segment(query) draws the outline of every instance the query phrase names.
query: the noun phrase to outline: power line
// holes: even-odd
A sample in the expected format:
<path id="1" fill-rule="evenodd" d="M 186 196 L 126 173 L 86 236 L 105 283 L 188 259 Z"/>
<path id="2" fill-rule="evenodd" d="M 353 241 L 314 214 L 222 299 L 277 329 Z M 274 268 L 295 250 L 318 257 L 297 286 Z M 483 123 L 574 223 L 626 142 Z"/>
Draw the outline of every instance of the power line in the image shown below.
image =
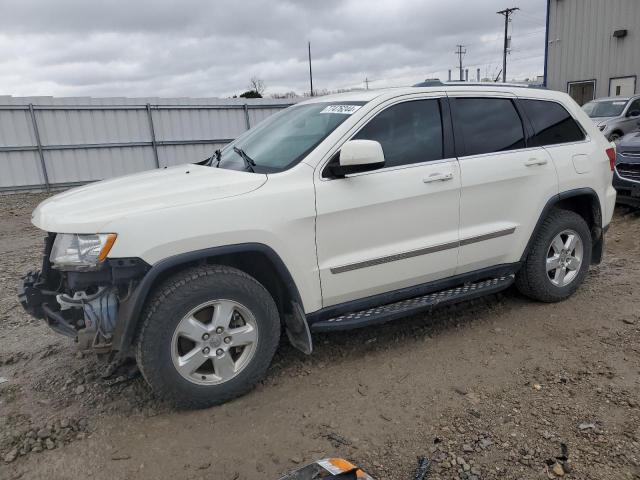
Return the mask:
<path id="1" fill-rule="evenodd" d="M 503 15 L 505 19 L 504 34 L 503 62 L 503 66 L 502 73 L 503 83 L 506 82 L 507 74 L 507 70 L 506 66 L 507 62 L 508 44 L 508 28 L 510 16 L 520 8 L 516 7 L 512 7 L 497 12 L 497 14 Z"/>
<path id="2" fill-rule="evenodd" d="M 459 59 L 459 68 L 460 72 L 459 77 L 460 81 L 463 81 L 463 68 L 462 59 L 464 54 L 466 54 L 466 49 L 463 50 L 464 46 L 459 44 L 455 47 L 457 47 L 457 49 L 454 53 L 458 55 Z"/>
<path id="3" fill-rule="evenodd" d="M 525 11 L 520 11 L 519 18 L 521 14 L 523 16 L 524 16 L 523 20 L 528 21 L 532 23 L 537 23 L 540 25 L 546 25 L 546 17 L 544 17 L 540 18 L 530 14 Z"/>

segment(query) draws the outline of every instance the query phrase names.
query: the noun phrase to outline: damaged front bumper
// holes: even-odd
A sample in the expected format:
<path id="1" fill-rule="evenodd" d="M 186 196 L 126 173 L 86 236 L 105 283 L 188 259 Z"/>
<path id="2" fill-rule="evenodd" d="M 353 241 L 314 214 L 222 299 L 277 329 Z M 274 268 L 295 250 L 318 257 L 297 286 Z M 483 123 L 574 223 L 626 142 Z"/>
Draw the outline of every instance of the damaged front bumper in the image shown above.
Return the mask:
<path id="1" fill-rule="evenodd" d="M 72 326 L 71 319 L 66 318 L 59 313 L 56 308 L 56 292 L 52 291 L 47 288 L 47 282 L 40 271 L 29 271 L 22 279 L 21 283 L 18 288 L 18 299 L 25 310 L 33 317 L 46 320 L 48 326 L 58 333 L 70 337 L 75 338 L 77 333 L 76 329 Z"/>
<path id="2" fill-rule="evenodd" d="M 106 259 L 97 271 L 60 271 L 52 268 L 49 258 L 56 234 L 49 234 L 46 238 L 41 270 L 28 272 L 22 279 L 18 287 L 18 299 L 27 313 L 36 318 L 42 319 L 56 332 L 75 339 L 81 349 L 91 348 L 100 353 L 106 353 L 112 351 L 113 337 L 117 326 L 120 307 L 136 284 L 150 268 L 144 261 L 134 258 Z"/>

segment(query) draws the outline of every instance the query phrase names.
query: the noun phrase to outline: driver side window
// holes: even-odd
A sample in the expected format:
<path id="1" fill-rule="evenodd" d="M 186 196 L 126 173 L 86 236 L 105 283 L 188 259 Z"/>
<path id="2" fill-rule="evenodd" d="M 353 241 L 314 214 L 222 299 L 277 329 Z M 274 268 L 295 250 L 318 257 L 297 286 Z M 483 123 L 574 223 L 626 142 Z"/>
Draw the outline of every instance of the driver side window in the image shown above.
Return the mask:
<path id="1" fill-rule="evenodd" d="M 443 136 L 441 115 L 439 103 L 437 99 L 409 101 L 394 105 L 382 111 L 360 130 L 352 139 L 375 140 L 381 144 L 385 158 L 385 166 L 390 167 L 443 159 Z"/>

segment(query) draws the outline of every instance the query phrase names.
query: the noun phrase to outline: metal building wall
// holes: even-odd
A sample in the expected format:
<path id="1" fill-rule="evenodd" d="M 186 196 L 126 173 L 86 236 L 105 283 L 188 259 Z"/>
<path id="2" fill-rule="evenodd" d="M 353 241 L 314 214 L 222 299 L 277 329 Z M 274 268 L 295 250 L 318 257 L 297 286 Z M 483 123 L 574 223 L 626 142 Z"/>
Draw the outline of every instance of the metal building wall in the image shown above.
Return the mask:
<path id="1" fill-rule="evenodd" d="M 34 190 L 68 186 L 122 175 L 148 169 L 200 160 L 269 116 L 295 102 L 264 99 L 112 98 L 0 97 L 0 191 Z"/>
<path id="2" fill-rule="evenodd" d="M 596 79 L 595 98 L 609 96 L 609 79 L 617 77 L 636 76 L 636 94 L 640 89 L 639 79 L 640 73 L 640 0 L 549 0 L 549 20 L 547 66 L 547 84 L 550 89 L 568 92 L 568 82 L 592 80 Z M 629 34 L 624 38 L 618 39 L 613 37 L 613 31 L 627 28 Z"/>

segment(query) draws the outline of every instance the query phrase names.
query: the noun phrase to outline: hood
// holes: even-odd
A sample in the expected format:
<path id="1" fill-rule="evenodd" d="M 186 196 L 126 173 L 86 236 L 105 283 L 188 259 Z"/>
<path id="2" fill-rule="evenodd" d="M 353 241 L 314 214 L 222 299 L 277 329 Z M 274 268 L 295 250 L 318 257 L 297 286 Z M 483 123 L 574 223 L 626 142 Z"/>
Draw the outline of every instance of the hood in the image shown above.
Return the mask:
<path id="1" fill-rule="evenodd" d="M 591 117 L 591 120 L 598 126 L 599 126 L 603 125 L 612 120 L 617 118 L 619 117 Z"/>
<path id="2" fill-rule="evenodd" d="M 259 188 L 267 181 L 267 175 L 190 164 L 142 172 L 75 188 L 54 196 L 41 203 L 32 213 L 32 223 L 44 231 L 70 233 L 110 233 L 103 229 L 110 221 L 146 211 L 204 202 L 244 194 Z"/>
<path id="3" fill-rule="evenodd" d="M 617 147 L 617 151 L 640 151 L 640 132 L 636 133 L 628 134 L 622 137 L 622 139 L 618 142 Z"/>
<path id="4" fill-rule="evenodd" d="M 617 153 L 617 159 L 616 163 L 633 163 L 637 164 L 640 163 L 640 133 L 633 134 L 628 134 L 623 137 L 617 145 L 616 149 Z"/>

